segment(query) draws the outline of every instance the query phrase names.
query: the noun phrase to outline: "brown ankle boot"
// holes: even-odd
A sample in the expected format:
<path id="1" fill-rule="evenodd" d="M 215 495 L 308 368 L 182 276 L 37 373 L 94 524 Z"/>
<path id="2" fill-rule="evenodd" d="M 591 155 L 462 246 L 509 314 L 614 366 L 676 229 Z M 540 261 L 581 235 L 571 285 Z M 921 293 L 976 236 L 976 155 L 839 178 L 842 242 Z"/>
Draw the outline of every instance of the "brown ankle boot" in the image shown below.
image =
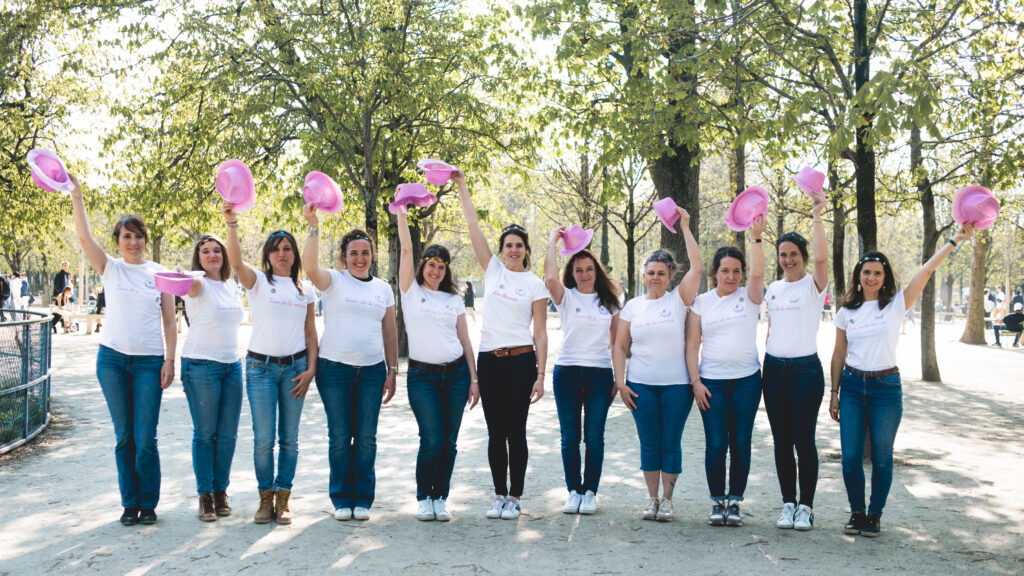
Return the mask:
<path id="1" fill-rule="evenodd" d="M 276 492 L 276 501 L 275 505 L 276 513 L 276 519 L 279 524 L 291 524 L 293 519 L 293 515 L 289 507 L 290 491 L 280 490 Z"/>
<path id="2" fill-rule="evenodd" d="M 259 507 L 254 517 L 254 523 L 261 524 L 269 523 L 274 517 L 275 513 L 274 508 L 274 491 L 259 491 L 260 501 Z"/>
<path id="3" fill-rule="evenodd" d="M 228 503 L 228 497 L 225 491 L 214 491 L 213 496 L 215 510 L 217 516 L 231 516 L 232 510 Z"/>
<path id="4" fill-rule="evenodd" d="M 199 506 L 198 517 L 201 521 L 206 522 L 216 521 L 217 517 L 215 510 L 213 497 L 210 493 L 199 495 Z"/>

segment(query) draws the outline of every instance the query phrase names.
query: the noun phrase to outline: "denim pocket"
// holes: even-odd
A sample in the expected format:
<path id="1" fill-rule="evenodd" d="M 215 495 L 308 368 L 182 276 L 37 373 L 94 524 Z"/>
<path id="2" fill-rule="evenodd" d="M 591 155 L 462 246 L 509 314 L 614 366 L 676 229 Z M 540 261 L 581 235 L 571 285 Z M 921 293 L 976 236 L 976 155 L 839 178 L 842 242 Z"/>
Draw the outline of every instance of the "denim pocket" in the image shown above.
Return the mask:
<path id="1" fill-rule="evenodd" d="M 269 373 L 269 367 L 266 363 L 247 360 L 245 368 L 246 376 L 249 377 L 259 378 L 266 377 Z"/>
<path id="2" fill-rule="evenodd" d="M 881 377 L 877 379 L 878 384 L 885 386 L 896 387 L 901 387 L 901 379 L 899 373 L 895 373 Z"/>

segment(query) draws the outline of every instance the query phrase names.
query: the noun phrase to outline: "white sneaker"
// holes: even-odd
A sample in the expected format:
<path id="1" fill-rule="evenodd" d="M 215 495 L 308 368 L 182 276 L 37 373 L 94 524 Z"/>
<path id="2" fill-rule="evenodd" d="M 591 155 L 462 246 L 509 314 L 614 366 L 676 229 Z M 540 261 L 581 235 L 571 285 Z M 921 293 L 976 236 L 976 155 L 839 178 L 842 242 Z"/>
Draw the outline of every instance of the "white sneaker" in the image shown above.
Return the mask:
<path id="1" fill-rule="evenodd" d="M 667 522 L 673 520 L 673 506 L 671 500 L 663 497 L 660 502 L 657 511 L 656 520 L 660 522 Z"/>
<path id="2" fill-rule="evenodd" d="M 490 507 L 486 513 L 486 517 L 492 519 L 496 519 L 501 517 L 502 511 L 505 504 L 506 498 L 500 495 L 495 495 L 490 506 Z"/>
<path id="3" fill-rule="evenodd" d="M 434 516 L 437 521 L 447 522 L 451 520 L 451 514 L 447 511 L 445 498 L 439 498 L 432 501 Z"/>
<path id="4" fill-rule="evenodd" d="M 419 521 L 431 521 L 435 520 L 435 514 L 433 504 L 431 498 L 428 498 L 418 501 L 418 510 L 416 516 Z"/>
<path id="5" fill-rule="evenodd" d="M 353 518 L 361 521 L 365 521 L 370 519 L 370 511 L 367 507 L 358 506 L 353 509 Z"/>
<path id="6" fill-rule="evenodd" d="M 594 514 L 597 510 L 597 501 L 596 494 L 592 491 L 588 490 L 582 497 L 582 500 L 579 509 L 579 514 Z"/>
<path id="7" fill-rule="evenodd" d="M 334 514 L 334 519 L 341 521 L 346 521 L 352 519 L 352 509 L 347 507 L 335 509 Z"/>
<path id="8" fill-rule="evenodd" d="M 649 498 L 646 504 L 642 513 L 642 520 L 656 520 L 659 504 L 658 498 Z"/>
<path id="9" fill-rule="evenodd" d="M 562 512 L 568 514 L 577 514 L 580 510 L 582 496 L 574 490 L 570 490 L 567 499 L 562 508 Z"/>
<path id="10" fill-rule="evenodd" d="M 790 529 L 794 527 L 794 518 L 796 511 L 796 507 L 793 503 L 787 502 L 784 506 L 776 523 L 776 527 L 782 529 Z"/>
<path id="11" fill-rule="evenodd" d="M 808 506 L 801 504 L 797 509 L 793 527 L 799 531 L 808 531 L 812 529 L 814 517 L 812 509 Z"/>
<path id="12" fill-rule="evenodd" d="M 504 506 L 501 512 L 501 519 L 517 519 L 521 513 L 520 501 L 518 499 L 508 498 L 505 502 Z"/>

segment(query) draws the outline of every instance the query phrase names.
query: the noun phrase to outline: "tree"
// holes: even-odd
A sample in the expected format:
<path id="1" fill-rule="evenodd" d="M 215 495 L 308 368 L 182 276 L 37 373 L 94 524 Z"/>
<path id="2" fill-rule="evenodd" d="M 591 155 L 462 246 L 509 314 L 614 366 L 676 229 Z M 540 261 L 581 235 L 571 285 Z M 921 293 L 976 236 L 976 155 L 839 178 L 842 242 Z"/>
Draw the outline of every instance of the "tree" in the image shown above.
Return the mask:
<path id="1" fill-rule="evenodd" d="M 611 182 L 609 184 L 610 196 L 605 200 L 609 215 L 608 224 L 625 245 L 626 255 L 626 293 L 631 298 L 637 296 L 636 245 L 649 234 L 655 226 L 661 227 L 660 220 L 652 217 L 653 213 L 652 195 L 640 191 L 647 168 L 642 158 L 634 156 L 625 160 L 613 173 L 609 174 Z"/>

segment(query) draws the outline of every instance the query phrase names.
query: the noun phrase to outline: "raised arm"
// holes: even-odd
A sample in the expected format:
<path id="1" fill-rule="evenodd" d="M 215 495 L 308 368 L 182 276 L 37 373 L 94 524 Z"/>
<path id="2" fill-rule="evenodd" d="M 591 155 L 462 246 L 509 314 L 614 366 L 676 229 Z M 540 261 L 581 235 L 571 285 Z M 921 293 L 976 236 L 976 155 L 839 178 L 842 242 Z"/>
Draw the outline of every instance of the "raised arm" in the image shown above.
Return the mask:
<path id="1" fill-rule="evenodd" d="M 691 306 L 698 292 L 703 266 L 703 261 L 698 244 L 689 227 L 690 216 L 686 210 L 676 207 L 680 216 L 679 225 L 684 236 L 686 251 L 690 264 L 690 268 L 684 276 L 677 289 L 679 296 L 687 306 Z"/>
<path id="2" fill-rule="evenodd" d="M 951 242 L 946 242 L 922 267 L 913 277 L 904 290 L 905 307 L 908 311 L 920 295 L 931 276 L 937 268 L 961 242 L 972 236 L 974 232 L 974 224 L 962 224 L 958 230 Z"/>
<path id="3" fill-rule="evenodd" d="M 76 232 L 84 252 L 91 265 L 102 275 L 107 261 L 107 256 L 100 245 L 92 235 L 87 213 L 84 204 L 82 189 L 76 176 L 70 173 L 69 177 L 74 185 L 71 194 L 73 213 L 73 218 Z M 69 286 L 71 281 L 69 275 Z"/>
<path id="4" fill-rule="evenodd" d="M 302 209 L 303 215 L 309 227 L 309 232 L 303 249 L 302 258 L 306 275 L 318 290 L 325 291 L 330 287 L 331 281 L 330 271 L 320 267 L 318 263 L 319 222 L 315 204 L 305 204 Z"/>
<path id="5" fill-rule="evenodd" d="M 233 270 L 243 287 L 248 290 L 253 288 L 256 282 L 256 271 L 243 260 L 238 232 L 237 214 L 233 210 L 234 206 L 231 202 L 224 201 L 221 211 L 228 229 L 225 247 Z"/>
<path id="6" fill-rule="evenodd" d="M 400 244 L 399 275 L 399 286 L 402 293 L 407 292 L 415 279 L 415 265 L 413 259 L 413 249 L 411 235 L 408 224 L 407 213 L 403 210 L 397 214 L 398 232 L 398 236 Z"/>
<path id="7" fill-rule="evenodd" d="M 747 297 L 754 305 L 759 305 L 763 302 L 765 271 L 765 257 L 761 238 L 767 221 L 763 216 L 754 222 L 749 230 L 749 234 L 752 240 L 750 254 L 751 268 L 747 284 Z"/>
<path id="8" fill-rule="evenodd" d="M 561 234 L 565 229 L 564 225 L 552 229 L 548 242 L 544 264 L 544 280 L 553 302 L 557 305 L 561 304 L 563 299 L 565 288 L 558 276 L 557 263 L 557 242 L 561 238 Z"/>
<path id="9" fill-rule="evenodd" d="M 815 196 L 812 207 L 813 221 L 812 239 L 813 259 L 813 278 L 818 292 L 824 291 L 828 284 L 828 265 L 829 259 L 827 241 L 824 226 L 821 215 L 825 207 L 825 196 Z"/>
<path id="10" fill-rule="evenodd" d="M 830 366 L 831 385 L 829 411 L 831 418 L 837 422 L 839 421 L 839 395 L 841 376 L 847 354 L 847 347 L 848 343 L 845 329 L 836 328 L 835 343 Z"/>
<path id="11" fill-rule="evenodd" d="M 480 228 L 476 211 L 468 190 L 464 173 L 460 170 L 453 174 L 453 179 L 456 183 L 459 191 L 462 208 L 469 232 L 472 245 L 479 264 L 485 272 L 493 255 Z"/>

